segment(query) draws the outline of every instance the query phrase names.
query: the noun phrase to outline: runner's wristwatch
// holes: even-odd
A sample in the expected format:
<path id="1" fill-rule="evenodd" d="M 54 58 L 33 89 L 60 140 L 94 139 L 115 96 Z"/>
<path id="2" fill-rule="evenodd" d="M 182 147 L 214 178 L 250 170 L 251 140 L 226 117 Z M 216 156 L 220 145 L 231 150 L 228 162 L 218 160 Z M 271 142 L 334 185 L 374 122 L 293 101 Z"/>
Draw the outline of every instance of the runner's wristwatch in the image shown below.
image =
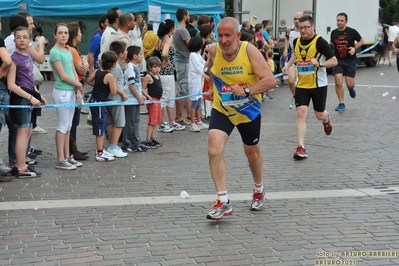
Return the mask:
<path id="1" fill-rule="evenodd" d="M 246 97 L 249 97 L 251 92 L 251 91 L 248 87 L 244 87 L 244 91 L 246 95 Z"/>

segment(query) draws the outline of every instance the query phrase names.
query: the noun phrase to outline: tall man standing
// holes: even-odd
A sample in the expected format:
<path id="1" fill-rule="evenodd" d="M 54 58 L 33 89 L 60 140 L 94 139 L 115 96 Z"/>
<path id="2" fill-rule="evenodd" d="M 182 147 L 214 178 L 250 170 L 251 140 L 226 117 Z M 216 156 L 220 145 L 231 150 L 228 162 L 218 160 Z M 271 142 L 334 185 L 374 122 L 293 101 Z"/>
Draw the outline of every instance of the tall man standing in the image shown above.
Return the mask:
<path id="1" fill-rule="evenodd" d="M 120 41 L 125 43 L 126 45 L 126 49 L 130 46 L 136 45 L 131 37 L 132 36 L 128 33 L 135 27 L 135 19 L 134 15 L 128 12 L 123 12 L 119 17 L 119 28 L 113 38 L 113 41 Z M 123 72 L 125 71 L 127 64 L 127 63 L 122 60 L 121 59 L 119 63 L 121 67 Z"/>
<path id="2" fill-rule="evenodd" d="M 141 50 L 144 51 L 143 46 L 143 37 L 147 31 L 147 24 L 143 20 L 143 16 L 141 13 L 137 12 L 133 14 L 134 16 L 134 24 L 135 24 L 134 28 L 129 31 L 129 34 L 135 46 L 137 46 L 141 47 Z M 146 66 L 146 62 L 144 59 L 142 62 L 137 65 L 141 73 L 142 73 L 147 71 Z M 143 28 L 142 32 L 140 28 L 140 27 L 144 22 Z"/>
<path id="3" fill-rule="evenodd" d="M 288 59 L 287 61 L 291 59 L 291 57 L 294 52 L 294 40 L 299 37 L 300 34 L 299 29 L 299 19 L 303 16 L 302 12 L 297 12 L 294 16 L 294 25 L 287 29 L 287 31 L 285 35 L 284 50 L 284 54 Z M 290 105 L 290 109 L 293 109 L 295 106 L 295 85 L 297 77 L 295 64 L 293 66 L 288 69 L 288 84 L 289 84 L 292 95 L 292 97 Z"/>
<path id="4" fill-rule="evenodd" d="M 334 47 L 334 52 L 335 56 L 338 60 L 338 65 L 333 68 L 333 72 L 335 83 L 335 90 L 340 104 L 334 110 L 341 112 L 347 110 L 344 101 L 343 80 L 343 76 L 345 76 L 345 82 L 350 94 L 351 98 L 356 98 L 355 84 L 354 80 L 357 66 L 356 63 L 356 49 L 360 48 L 363 44 L 363 39 L 359 33 L 354 29 L 346 26 L 348 18 L 347 13 L 339 13 L 337 16 L 337 28 L 331 32 L 331 43 Z"/>
<path id="5" fill-rule="evenodd" d="M 233 213 L 233 209 L 227 195 L 226 172 L 226 167 L 223 155 L 225 145 L 232 131 L 236 126 L 240 134 L 254 182 L 254 191 L 250 209 L 255 212 L 263 209 L 265 192 L 263 184 L 263 162 L 260 151 L 259 143 L 261 123 L 261 112 L 262 94 L 276 86 L 276 80 L 271 72 L 267 63 L 256 48 L 246 42 L 240 42 L 241 34 L 238 21 L 234 18 L 228 17 L 221 20 L 217 28 L 218 34 L 218 43 L 210 45 L 208 62 L 212 75 L 210 89 L 207 94 L 213 102 L 209 127 L 208 153 L 209 157 L 210 170 L 216 189 L 218 197 L 211 212 L 207 214 L 208 219 L 218 220 Z"/>
<path id="6" fill-rule="evenodd" d="M 110 45 L 114 40 L 116 33 L 120 26 L 119 19 L 120 14 L 121 16 L 121 10 L 117 7 L 116 7 L 109 9 L 107 12 L 107 17 L 109 24 L 104 31 L 101 40 L 100 52 L 99 57 L 100 59 L 103 52 L 109 51 L 110 47 Z"/>
<path id="7" fill-rule="evenodd" d="M 186 23 L 189 18 L 189 12 L 183 8 L 179 8 L 176 12 L 176 17 L 178 21 L 178 25 L 175 33 L 173 37 L 173 41 L 176 51 L 176 61 L 177 83 L 177 91 L 178 96 L 185 96 L 189 95 L 188 80 L 188 67 L 190 51 L 189 51 L 187 46 L 191 37 L 186 27 Z M 190 107 L 191 102 L 189 96 L 187 98 L 176 100 L 176 122 L 180 122 L 184 121 L 183 111 L 185 106 L 188 114 Z"/>
<path id="8" fill-rule="evenodd" d="M 294 16 L 294 25 L 287 29 L 284 50 L 284 54 L 288 59 L 288 61 L 291 57 L 293 53 L 293 40 L 300 36 L 299 25 L 299 19 L 303 16 L 303 12 L 297 12 Z M 293 97 L 289 106 L 290 109 L 293 109 L 295 106 L 295 88 L 297 76 L 297 73 L 295 65 L 294 65 L 288 69 L 288 80 L 290 89 Z"/>
<path id="9" fill-rule="evenodd" d="M 328 82 L 327 78 L 326 67 L 332 67 L 337 65 L 337 60 L 332 51 L 327 41 L 320 36 L 315 34 L 314 22 L 311 16 L 305 15 L 300 18 L 299 23 L 300 37 L 294 40 L 293 44 L 294 50 L 294 54 L 283 69 L 284 74 L 293 63 L 297 62 L 298 80 L 295 96 L 297 111 L 296 129 L 297 133 L 298 145 L 294 154 L 294 159 L 303 159 L 308 157 L 306 150 L 304 146 L 304 142 L 306 131 L 306 121 L 310 100 L 312 100 L 315 115 L 317 119 L 322 121 L 324 129 L 326 135 L 330 135 L 332 131 L 332 126 L 328 112 L 325 110 Z"/>

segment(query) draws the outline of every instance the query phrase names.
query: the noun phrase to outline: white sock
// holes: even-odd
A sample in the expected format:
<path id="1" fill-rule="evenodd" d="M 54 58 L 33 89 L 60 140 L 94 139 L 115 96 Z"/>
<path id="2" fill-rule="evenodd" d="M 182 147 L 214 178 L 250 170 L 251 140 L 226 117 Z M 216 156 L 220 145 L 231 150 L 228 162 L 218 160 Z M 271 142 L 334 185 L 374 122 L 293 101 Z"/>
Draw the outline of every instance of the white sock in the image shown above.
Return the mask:
<path id="1" fill-rule="evenodd" d="M 228 199 L 227 190 L 223 191 L 219 191 L 217 192 L 218 196 L 218 200 L 221 202 L 226 203 L 228 202 Z"/>
<path id="2" fill-rule="evenodd" d="M 263 193 L 264 187 L 263 182 L 260 184 L 254 184 L 254 192 L 259 193 Z"/>
<path id="3" fill-rule="evenodd" d="M 327 123 L 328 122 L 329 114 L 327 114 L 326 118 L 322 120 L 323 123 Z"/>

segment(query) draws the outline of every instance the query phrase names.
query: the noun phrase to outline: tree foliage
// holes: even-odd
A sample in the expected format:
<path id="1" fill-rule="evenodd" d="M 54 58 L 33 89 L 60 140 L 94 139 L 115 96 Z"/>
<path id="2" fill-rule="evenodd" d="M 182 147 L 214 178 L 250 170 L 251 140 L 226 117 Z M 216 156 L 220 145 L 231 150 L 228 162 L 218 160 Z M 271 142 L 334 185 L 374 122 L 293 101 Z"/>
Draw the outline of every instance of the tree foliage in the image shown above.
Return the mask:
<path id="1" fill-rule="evenodd" d="M 380 6 L 382 10 L 381 14 L 382 16 L 381 21 L 379 22 L 391 25 L 396 21 L 399 21 L 399 0 L 380 0 Z"/>
<path id="2" fill-rule="evenodd" d="M 235 16 L 234 15 L 234 5 L 233 0 L 225 0 L 225 15 L 231 17 Z"/>

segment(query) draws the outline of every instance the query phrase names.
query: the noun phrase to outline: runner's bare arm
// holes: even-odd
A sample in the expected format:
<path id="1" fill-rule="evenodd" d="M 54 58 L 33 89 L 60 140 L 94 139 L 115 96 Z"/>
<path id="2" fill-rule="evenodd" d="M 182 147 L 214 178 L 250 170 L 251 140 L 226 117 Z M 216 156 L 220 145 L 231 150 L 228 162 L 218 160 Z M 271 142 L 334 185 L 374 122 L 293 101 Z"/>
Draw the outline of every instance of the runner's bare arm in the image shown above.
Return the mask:
<path id="1" fill-rule="evenodd" d="M 259 51 L 256 47 L 252 45 L 248 45 L 248 55 L 255 75 L 259 77 L 259 82 L 249 87 L 251 91 L 250 95 L 262 93 L 267 91 L 277 86 L 277 81 L 272 73 L 268 64 Z M 245 92 L 244 94 L 245 97 Z"/>
<path id="2" fill-rule="evenodd" d="M 284 51 L 283 53 L 285 57 L 286 55 L 286 58 L 288 54 L 289 42 L 289 36 L 291 29 L 292 28 L 288 28 L 286 32 L 286 36 L 284 44 Z"/>
<path id="3" fill-rule="evenodd" d="M 208 59 L 206 65 L 209 68 L 207 69 L 211 69 L 213 65 L 216 52 L 216 43 L 212 43 L 208 48 Z M 210 101 L 213 101 L 214 90 L 213 89 L 213 80 L 212 73 L 210 73 L 209 78 L 210 86 L 209 84 L 209 89 L 207 93 L 207 96 Z"/>

